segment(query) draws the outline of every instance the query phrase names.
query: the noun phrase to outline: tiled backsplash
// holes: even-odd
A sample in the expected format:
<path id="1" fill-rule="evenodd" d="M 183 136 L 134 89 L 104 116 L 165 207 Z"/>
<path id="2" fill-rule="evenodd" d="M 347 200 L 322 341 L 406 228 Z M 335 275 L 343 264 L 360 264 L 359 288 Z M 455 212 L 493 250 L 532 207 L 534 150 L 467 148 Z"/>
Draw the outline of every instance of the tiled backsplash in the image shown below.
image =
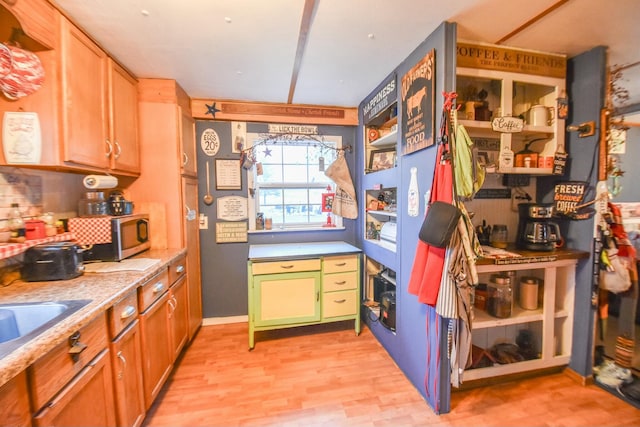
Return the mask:
<path id="1" fill-rule="evenodd" d="M 13 203 L 18 203 L 23 216 L 28 217 L 38 216 L 45 212 L 53 212 L 55 218 L 71 217 L 76 215 L 78 203 L 86 190 L 82 184 L 83 175 L 13 167 L 0 167 L 0 227 L 4 226 L 4 221 L 7 217 Z"/>
<path id="2" fill-rule="evenodd" d="M 43 197 L 42 177 L 29 174 L 20 170 L 15 169 L 13 172 L 4 172 L 0 173 L 0 219 L 6 219 L 11 209 L 11 203 L 18 203 L 23 216 L 35 216 L 43 213 Z"/>

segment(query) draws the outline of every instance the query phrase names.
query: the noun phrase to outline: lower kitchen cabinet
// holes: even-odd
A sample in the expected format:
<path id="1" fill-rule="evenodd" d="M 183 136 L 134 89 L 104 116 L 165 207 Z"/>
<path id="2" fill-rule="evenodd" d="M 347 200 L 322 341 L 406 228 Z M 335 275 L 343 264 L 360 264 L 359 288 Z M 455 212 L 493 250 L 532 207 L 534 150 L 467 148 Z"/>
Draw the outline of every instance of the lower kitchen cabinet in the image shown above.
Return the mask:
<path id="1" fill-rule="evenodd" d="M 183 276 L 170 286 L 170 298 L 168 302 L 171 331 L 171 348 L 173 353 L 172 362 L 178 357 L 186 345 L 188 338 L 188 334 L 187 285 L 186 276 Z"/>
<path id="2" fill-rule="evenodd" d="M 109 351 L 105 349 L 82 370 L 43 410 L 34 417 L 34 426 L 115 426 L 115 415 L 109 356 Z"/>
<path id="3" fill-rule="evenodd" d="M 144 402 L 142 367 L 142 359 L 139 322 L 136 318 L 116 339 L 111 342 L 111 349 L 113 377 L 117 418 L 118 427 L 141 426 L 146 413 Z"/>
<path id="4" fill-rule="evenodd" d="M 0 388 L 0 408 L 2 408 L 3 418 L 0 422 L 3 425 L 19 427 L 26 427 L 31 426 L 31 417 L 29 405 L 28 391 L 26 377 L 26 373 L 23 371 Z"/>
<path id="5" fill-rule="evenodd" d="M 187 344 L 189 335 L 187 278 L 186 261 L 185 257 L 180 257 L 169 265 L 169 268 L 139 288 L 138 299 L 140 314 L 142 358 L 143 362 L 144 396 L 145 406 L 148 411 L 157 396 L 173 368 L 173 363 Z"/>
<path id="6" fill-rule="evenodd" d="M 36 415 L 34 419 L 36 425 L 67 425 L 71 424 L 98 425 L 115 425 L 115 416 L 108 347 L 108 338 L 106 316 L 104 312 L 87 325 L 81 328 L 40 358 L 27 368 L 32 408 Z M 90 389 L 98 403 L 82 408 L 79 403 L 84 397 L 83 389 Z M 66 410 L 67 406 L 71 408 L 79 406 L 78 410 L 88 418 L 72 420 L 74 410 Z M 77 402 L 74 396 L 78 396 Z"/>
<path id="7" fill-rule="evenodd" d="M 168 302 L 170 297 L 165 283 L 165 291 L 160 297 L 141 313 L 140 317 L 141 325 L 144 389 L 145 406 L 148 410 L 159 393 L 171 370 L 173 360 L 170 340 L 171 336 L 170 322 L 168 316 Z"/>
<path id="8" fill-rule="evenodd" d="M 480 282 L 489 284 L 486 295 L 480 295 L 476 289 L 474 316 L 472 324 L 472 339 L 477 352 L 483 349 L 491 354 L 491 347 L 495 348 L 497 354 L 507 354 L 506 360 L 486 364 L 482 367 L 466 370 L 463 378 L 467 381 L 567 365 L 571 356 L 573 321 L 573 309 L 575 293 L 575 272 L 577 259 L 559 259 L 543 262 L 500 265 L 477 265 Z M 512 361 L 509 357 L 510 349 L 522 349 Z M 528 295 L 531 291 L 529 283 L 536 283 L 535 294 Z M 510 283 L 510 291 L 506 285 L 492 286 L 495 282 Z"/>
<path id="9" fill-rule="evenodd" d="M 252 245 L 249 252 L 248 277 L 249 349 L 255 346 L 255 332 L 267 330 L 349 320 L 354 320 L 356 335 L 360 332 L 360 250 L 343 242 L 299 244 Z"/>
<path id="10" fill-rule="evenodd" d="M 319 268 L 315 271 L 261 275 L 253 276 L 253 293 L 254 300 L 252 317 L 255 327 L 266 327 L 316 321 L 320 321 L 320 285 L 321 281 L 320 268 L 320 261 L 316 260 Z"/>

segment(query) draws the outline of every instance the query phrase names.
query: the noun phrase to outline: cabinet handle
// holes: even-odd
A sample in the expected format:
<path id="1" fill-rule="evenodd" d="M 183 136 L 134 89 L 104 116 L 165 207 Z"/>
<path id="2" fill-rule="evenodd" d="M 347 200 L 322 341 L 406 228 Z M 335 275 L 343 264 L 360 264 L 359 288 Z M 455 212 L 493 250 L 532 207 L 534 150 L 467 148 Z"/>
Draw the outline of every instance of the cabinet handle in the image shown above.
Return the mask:
<path id="1" fill-rule="evenodd" d="M 114 143 L 116 150 L 114 156 L 115 159 L 117 159 L 120 157 L 122 150 L 120 145 L 116 140 Z"/>
<path id="2" fill-rule="evenodd" d="M 182 274 L 183 273 L 185 269 L 184 265 L 180 265 L 176 267 L 176 272 L 180 274 Z"/>
<path id="3" fill-rule="evenodd" d="M 153 293 L 156 294 L 162 292 L 164 289 L 164 285 L 162 282 L 158 282 L 153 288 Z"/>
<path id="4" fill-rule="evenodd" d="M 122 320 L 126 319 L 132 316 L 136 313 L 136 308 L 130 305 L 129 305 L 123 310 L 120 316 Z"/>
<path id="5" fill-rule="evenodd" d="M 111 155 L 113 151 L 113 147 L 111 143 L 107 138 L 105 141 L 108 148 L 108 150 L 105 155 L 106 158 L 109 158 Z"/>
<path id="6" fill-rule="evenodd" d="M 294 267 L 294 265 L 281 265 L 280 267 L 284 269 L 290 269 Z"/>
<path id="7" fill-rule="evenodd" d="M 336 263 L 333 265 L 340 267 L 345 266 L 346 264 L 346 262 L 341 262 L 343 263 Z"/>
<path id="8" fill-rule="evenodd" d="M 124 374 L 124 372 L 126 369 L 126 358 L 123 356 L 122 351 L 117 352 L 117 356 L 120 361 L 122 365 L 122 369 L 118 372 L 118 378 L 119 380 L 123 378 Z"/>
<path id="9" fill-rule="evenodd" d="M 186 153 L 183 152 L 183 167 L 187 165 L 189 160 L 189 159 Z"/>
<path id="10" fill-rule="evenodd" d="M 174 301 L 171 299 L 167 301 L 167 303 L 169 306 L 170 307 L 169 316 L 172 316 L 175 311 L 176 307 L 175 308 Z"/>
<path id="11" fill-rule="evenodd" d="M 346 299 L 342 299 L 338 300 L 334 300 L 334 302 L 340 304 L 346 302 Z"/>
<path id="12" fill-rule="evenodd" d="M 337 285 L 343 285 L 347 283 L 344 279 L 343 281 L 334 281 L 334 284 Z"/>
<path id="13" fill-rule="evenodd" d="M 319 290 L 316 294 L 316 301 L 319 301 Z"/>

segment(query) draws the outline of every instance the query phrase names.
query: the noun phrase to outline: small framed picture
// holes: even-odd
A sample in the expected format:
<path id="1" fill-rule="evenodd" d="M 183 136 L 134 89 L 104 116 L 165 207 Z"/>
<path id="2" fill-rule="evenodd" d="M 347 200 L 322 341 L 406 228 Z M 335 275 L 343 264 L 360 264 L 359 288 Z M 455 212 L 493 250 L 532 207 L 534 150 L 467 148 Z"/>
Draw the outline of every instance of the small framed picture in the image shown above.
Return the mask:
<path id="1" fill-rule="evenodd" d="M 335 193 L 323 193 L 322 196 L 322 212 L 331 212 L 332 210 L 333 202 L 335 195 Z"/>
<path id="2" fill-rule="evenodd" d="M 394 167 L 396 160 L 396 152 L 395 148 L 388 148 L 390 149 L 375 150 L 371 151 L 370 155 L 369 164 L 369 170 L 374 171 L 382 170 Z"/>

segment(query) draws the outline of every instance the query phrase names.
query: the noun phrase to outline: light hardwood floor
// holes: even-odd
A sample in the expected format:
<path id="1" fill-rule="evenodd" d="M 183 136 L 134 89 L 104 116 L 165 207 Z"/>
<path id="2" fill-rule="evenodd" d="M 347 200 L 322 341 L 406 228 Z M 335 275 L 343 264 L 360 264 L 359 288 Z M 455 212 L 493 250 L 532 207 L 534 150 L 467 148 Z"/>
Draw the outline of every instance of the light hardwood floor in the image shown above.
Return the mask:
<path id="1" fill-rule="evenodd" d="M 453 392 L 451 413 L 440 415 L 435 414 L 365 326 L 360 336 L 355 336 L 352 322 L 257 333 L 255 350 L 248 352 L 247 325 L 243 323 L 226 325 L 203 326 L 177 366 L 146 418 L 144 426 L 456 426 L 640 426 L 640 411 L 611 394 L 594 385 L 582 386 L 562 373 L 496 385 Z"/>

